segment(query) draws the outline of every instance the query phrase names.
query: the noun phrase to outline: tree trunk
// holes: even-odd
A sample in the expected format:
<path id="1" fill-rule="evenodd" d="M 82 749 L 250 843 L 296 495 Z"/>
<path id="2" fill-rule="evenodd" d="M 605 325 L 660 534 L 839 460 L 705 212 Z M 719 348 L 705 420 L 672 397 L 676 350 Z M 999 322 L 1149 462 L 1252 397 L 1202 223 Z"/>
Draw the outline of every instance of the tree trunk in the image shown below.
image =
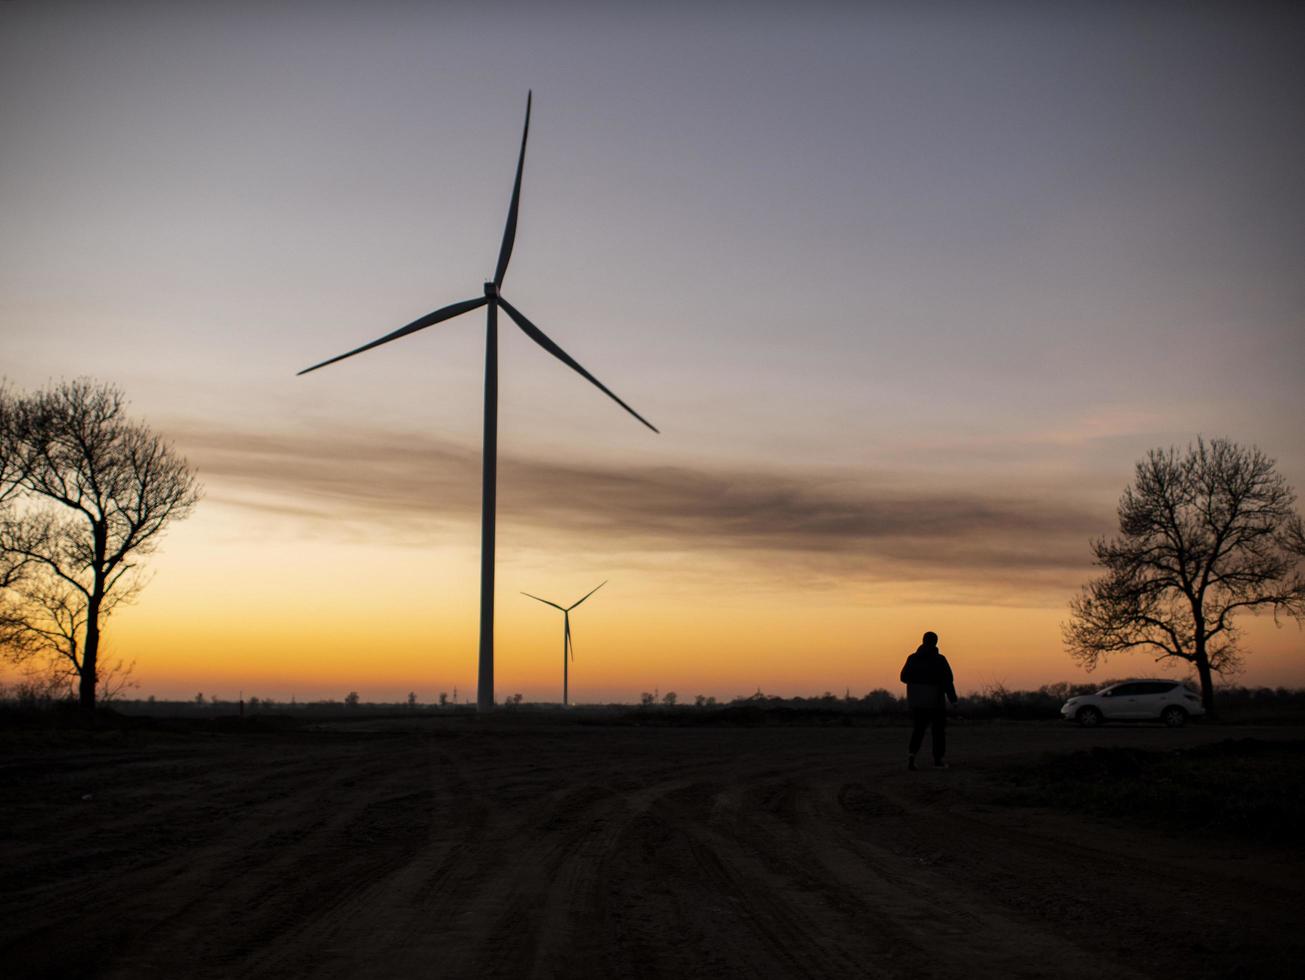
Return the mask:
<path id="1" fill-rule="evenodd" d="M 100 638 L 99 619 L 99 602 L 93 600 L 87 607 L 87 624 L 79 680 L 79 700 L 81 712 L 87 723 L 93 723 L 96 697 L 98 648 Z"/>
<path id="2" fill-rule="evenodd" d="M 1206 717 L 1213 719 L 1216 715 L 1213 689 L 1212 672 L 1206 652 L 1204 636 L 1198 633 L 1196 640 L 1194 661 L 1196 665 L 1201 687 L 1202 704 L 1206 712 Z"/>
<path id="3" fill-rule="evenodd" d="M 82 715 L 88 725 L 94 725 L 97 678 L 98 649 L 100 638 L 100 615 L 105 594 L 105 570 L 108 529 L 104 519 L 92 522 L 92 533 L 94 552 L 94 579 L 86 610 L 86 631 L 79 682 L 79 699 Z"/>

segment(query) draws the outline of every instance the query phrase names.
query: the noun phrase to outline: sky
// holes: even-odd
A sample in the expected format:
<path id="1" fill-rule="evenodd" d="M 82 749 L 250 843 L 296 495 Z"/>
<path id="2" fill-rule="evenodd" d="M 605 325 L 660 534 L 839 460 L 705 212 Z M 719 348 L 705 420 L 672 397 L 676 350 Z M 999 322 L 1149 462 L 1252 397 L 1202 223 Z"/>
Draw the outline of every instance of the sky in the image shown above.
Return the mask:
<path id="1" fill-rule="evenodd" d="M 108 624 L 109 656 L 134 663 L 141 694 L 389 699 L 475 692 L 484 314 L 473 313 L 302 378 L 296 372 L 481 290 L 494 271 L 529 89 L 535 93 L 518 234 L 503 295 L 662 432 L 656 436 L 501 319 L 496 696 L 559 700 L 561 616 L 520 592 L 567 603 L 608 582 L 575 616 L 571 694 L 580 701 L 635 700 L 641 692 L 790 695 L 890 687 L 924 629 L 937 630 L 963 690 L 1185 672 L 1124 655 L 1085 675 L 1060 641 L 1069 600 L 1092 575 L 1090 541 L 1115 529 L 1115 504 L 1145 451 L 1218 436 L 1261 447 L 1293 486 L 1305 489 L 1305 216 L 1298 185 L 1305 168 L 1305 15 L 1288 5 L 1118 4 L 38 3 L 0 2 L 0 376 L 22 390 L 81 375 L 116 384 L 198 470 L 206 498 L 151 559 L 148 588 Z M 1305 633 L 1247 619 L 1245 683 L 1305 685 Z"/>

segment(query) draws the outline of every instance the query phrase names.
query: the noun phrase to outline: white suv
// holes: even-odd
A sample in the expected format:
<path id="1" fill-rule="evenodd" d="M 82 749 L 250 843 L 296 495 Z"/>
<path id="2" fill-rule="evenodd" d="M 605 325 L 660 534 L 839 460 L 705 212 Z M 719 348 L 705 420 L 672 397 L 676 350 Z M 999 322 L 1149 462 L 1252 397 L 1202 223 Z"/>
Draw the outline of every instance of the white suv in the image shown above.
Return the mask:
<path id="1" fill-rule="evenodd" d="M 1061 708 L 1061 715 L 1086 727 L 1095 727 L 1106 721 L 1161 720 L 1169 727 L 1181 727 L 1190 716 L 1199 716 L 1205 713 L 1199 696 L 1180 683 L 1166 680 L 1134 680 L 1111 685 L 1093 694 L 1070 698 Z"/>

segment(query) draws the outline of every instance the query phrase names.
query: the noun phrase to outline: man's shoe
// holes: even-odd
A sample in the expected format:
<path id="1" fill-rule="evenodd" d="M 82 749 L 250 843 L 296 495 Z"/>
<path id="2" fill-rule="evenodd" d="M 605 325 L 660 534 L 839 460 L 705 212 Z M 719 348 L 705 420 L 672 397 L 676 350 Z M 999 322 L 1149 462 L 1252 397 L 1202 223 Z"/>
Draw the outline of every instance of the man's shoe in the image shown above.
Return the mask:
<path id="1" fill-rule="evenodd" d="M 949 769 L 952 767 L 944 761 L 935 761 L 933 765 L 934 769 Z"/>
<path id="2" fill-rule="evenodd" d="M 908 756 L 908 765 L 907 767 L 909 771 L 916 771 L 917 769 L 914 756 Z"/>

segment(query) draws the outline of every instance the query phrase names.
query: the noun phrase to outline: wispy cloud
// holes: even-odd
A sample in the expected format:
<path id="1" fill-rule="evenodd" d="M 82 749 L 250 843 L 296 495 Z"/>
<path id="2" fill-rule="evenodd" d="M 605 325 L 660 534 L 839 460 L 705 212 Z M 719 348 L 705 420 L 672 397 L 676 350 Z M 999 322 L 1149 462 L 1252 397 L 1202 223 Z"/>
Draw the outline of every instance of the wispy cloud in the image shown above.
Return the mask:
<path id="1" fill-rule="evenodd" d="M 582 461 L 557 462 L 510 454 L 499 459 L 500 518 L 514 526 L 531 527 L 549 540 L 565 536 L 569 547 L 700 556 L 707 563 L 799 563 L 839 576 L 965 583 L 963 592 L 1049 588 L 1062 592 L 1082 580 L 1088 557 L 1087 539 L 1103 530 L 1108 515 L 1052 498 L 965 491 L 929 486 L 907 487 L 857 472 L 802 473 L 729 466 L 624 466 Z M 252 434 L 189 426 L 172 428 L 180 446 L 200 468 L 214 499 L 291 518 L 366 525 L 410 544 L 431 539 L 441 525 L 478 521 L 480 504 L 480 451 L 427 436 L 384 430 L 351 429 Z"/>

